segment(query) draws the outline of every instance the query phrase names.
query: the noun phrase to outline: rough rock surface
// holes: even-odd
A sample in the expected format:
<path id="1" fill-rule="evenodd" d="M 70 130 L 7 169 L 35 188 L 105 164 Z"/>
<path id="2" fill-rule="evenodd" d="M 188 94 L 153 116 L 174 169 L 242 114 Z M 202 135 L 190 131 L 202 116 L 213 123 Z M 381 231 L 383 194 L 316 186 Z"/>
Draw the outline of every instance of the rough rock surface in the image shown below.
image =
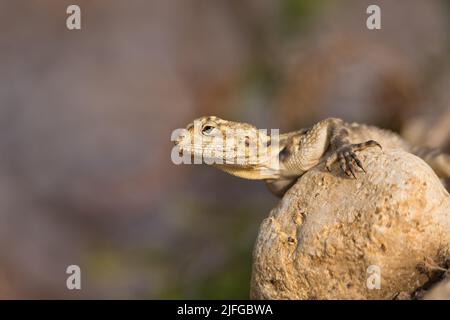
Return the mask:
<path id="1" fill-rule="evenodd" d="M 449 256 L 450 240 L 450 196 L 430 167 L 418 157 L 400 150 L 380 150 L 376 148 L 358 153 L 368 173 L 359 173 L 357 181 L 342 174 L 337 164 L 330 174 L 320 165 L 306 173 L 286 194 L 279 204 L 261 224 L 253 255 L 253 265 L 250 296 L 254 299 L 392 299 L 400 295 L 411 295 L 430 280 L 434 267 L 439 270 Z M 377 267 L 379 272 L 380 288 L 376 288 Z"/>
<path id="2" fill-rule="evenodd" d="M 450 278 L 446 279 L 445 279 L 436 285 L 425 295 L 424 300 L 450 300 Z"/>

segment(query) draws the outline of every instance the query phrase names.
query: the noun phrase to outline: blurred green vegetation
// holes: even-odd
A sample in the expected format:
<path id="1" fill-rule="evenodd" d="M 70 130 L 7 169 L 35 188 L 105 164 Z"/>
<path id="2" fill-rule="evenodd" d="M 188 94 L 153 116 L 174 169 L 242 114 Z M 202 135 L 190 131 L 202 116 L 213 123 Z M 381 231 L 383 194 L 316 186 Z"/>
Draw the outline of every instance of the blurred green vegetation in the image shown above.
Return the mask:
<path id="1" fill-rule="evenodd" d="M 233 242 L 235 243 L 229 243 L 230 248 L 234 248 L 234 251 L 220 269 L 207 274 L 203 277 L 194 282 L 186 284 L 182 273 L 175 277 L 172 282 L 172 287 L 167 288 L 167 290 L 162 292 L 160 296 L 161 299 L 249 299 L 249 291 L 251 272 L 251 257 L 253 244 L 249 243 L 246 244 Z"/>
<path id="2" fill-rule="evenodd" d="M 181 204 L 189 214 L 183 227 L 187 230 L 192 230 L 198 228 L 199 224 L 209 223 L 208 233 L 203 229 L 203 234 L 198 234 L 197 246 L 180 251 L 192 253 L 184 257 L 177 256 L 165 257 L 172 262 L 168 264 L 175 268 L 170 271 L 171 278 L 170 284 L 159 296 L 163 299 L 249 299 L 249 290 L 251 275 L 252 252 L 260 221 L 255 224 L 255 218 L 267 211 L 264 201 L 259 202 L 237 203 L 226 205 L 220 204 L 213 201 L 207 202 L 197 202 L 188 199 Z M 226 250 L 223 261 L 207 270 L 189 270 L 188 274 L 184 271 L 191 269 L 199 255 L 191 254 L 197 250 L 210 250 L 216 247 Z M 202 248 L 202 244 L 206 244 L 206 249 Z M 207 245 L 214 242 L 214 246 Z"/>
<path id="3" fill-rule="evenodd" d="M 281 0 L 281 11 L 282 31 L 285 35 L 290 36 L 295 34 L 305 28 L 310 22 L 314 20 L 315 15 L 319 12 L 322 7 L 330 1 L 327 0 Z"/>

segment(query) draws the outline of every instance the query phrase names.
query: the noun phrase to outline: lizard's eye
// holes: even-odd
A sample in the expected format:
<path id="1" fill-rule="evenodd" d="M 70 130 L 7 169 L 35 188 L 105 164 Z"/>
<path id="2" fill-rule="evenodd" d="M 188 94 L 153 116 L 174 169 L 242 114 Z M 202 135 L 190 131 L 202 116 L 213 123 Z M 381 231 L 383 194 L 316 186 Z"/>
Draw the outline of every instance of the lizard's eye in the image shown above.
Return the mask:
<path id="1" fill-rule="evenodd" d="M 205 125 L 202 129 L 202 134 L 207 135 L 211 135 L 216 129 L 216 128 L 210 125 Z"/>

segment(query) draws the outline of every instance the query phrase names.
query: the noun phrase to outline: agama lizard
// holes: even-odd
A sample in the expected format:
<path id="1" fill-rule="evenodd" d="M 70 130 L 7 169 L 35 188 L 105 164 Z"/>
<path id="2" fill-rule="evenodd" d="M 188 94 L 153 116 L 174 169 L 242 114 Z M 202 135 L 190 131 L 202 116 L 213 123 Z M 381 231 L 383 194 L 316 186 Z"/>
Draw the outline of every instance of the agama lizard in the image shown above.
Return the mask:
<path id="1" fill-rule="evenodd" d="M 320 163 L 325 163 L 325 167 L 330 171 L 333 164 L 338 162 L 342 170 L 348 177 L 357 179 L 357 171 L 365 171 L 362 163 L 356 153 L 369 147 L 387 148 L 399 148 L 417 155 L 430 165 L 440 178 L 450 178 L 450 155 L 443 153 L 436 149 L 411 146 L 398 135 L 393 132 L 372 126 L 354 123 L 347 123 L 337 118 L 329 118 L 321 121 L 309 128 L 278 135 L 276 140 L 270 135 L 249 124 L 224 120 L 214 116 L 200 117 L 188 126 L 174 141 L 180 155 L 197 156 L 210 160 L 207 163 L 230 174 L 247 179 L 264 180 L 271 192 L 280 197 L 295 183 L 298 178 L 310 169 Z"/>

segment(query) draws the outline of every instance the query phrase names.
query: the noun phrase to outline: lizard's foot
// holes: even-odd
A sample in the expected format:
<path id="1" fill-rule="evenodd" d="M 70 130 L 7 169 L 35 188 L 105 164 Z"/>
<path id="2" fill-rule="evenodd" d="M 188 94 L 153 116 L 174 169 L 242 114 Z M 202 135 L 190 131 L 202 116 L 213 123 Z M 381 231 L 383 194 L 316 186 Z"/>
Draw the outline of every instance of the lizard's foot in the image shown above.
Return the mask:
<path id="1" fill-rule="evenodd" d="M 340 147 L 336 150 L 326 159 L 325 166 L 328 171 L 331 171 L 331 165 L 339 160 L 340 166 L 344 173 L 348 176 L 352 176 L 356 179 L 355 171 L 355 167 L 354 163 L 365 173 L 362 163 L 354 152 L 363 150 L 367 148 L 376 146 L 382 149 L 381 145 L 377 142 L 373 140 L 370 140 L 365 142 L 356 144 L 347 144 Z"/>

